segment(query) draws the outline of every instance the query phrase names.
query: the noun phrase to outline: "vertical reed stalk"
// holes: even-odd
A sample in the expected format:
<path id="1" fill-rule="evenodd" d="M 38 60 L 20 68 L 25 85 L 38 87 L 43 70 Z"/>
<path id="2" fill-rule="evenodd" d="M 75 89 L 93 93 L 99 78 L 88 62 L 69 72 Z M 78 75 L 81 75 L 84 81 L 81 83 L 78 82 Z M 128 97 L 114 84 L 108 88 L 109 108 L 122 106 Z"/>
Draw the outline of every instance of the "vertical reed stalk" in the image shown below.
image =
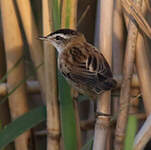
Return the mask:
<path id="1" fill-rule="evenodd" d="M 124 50 L 125 43 L 124 32 L 124 27 L 122 9 L 120 0 L 114 0 L 114 4 L 113 19 L 113 41 L 112 45 L 113 57 L 113 72 L 114 76 L 118 76 L 122 75 L 123 60 Z M 113 114 L 114 112 L 113 116 L 117 114 L 119 105 L 119 97 L 113 97 Z"/>
<path id="2" fill-rule="evenodd" d="M 47 115 L 47 129 L 48 133 L 47 138 L 47 150 L 60 150 L 60 131 L 59 112 L 58 105 L 57 86 L 56 65 L 56 51 L 48 42 L 44 42 L 44 46 L 45 68 L 45 74 L 46 96 Z M 43 33 L 44 35 L 48 35 L 51 31 L 52 33 L 52 15 L 51 11 L 48 10 L 51 9 L 51 6 L 49 6 L 50 2 L 49 4 L 48 0 L 43 0 L 42 3 L 43 21 Z"/>
<path id="3" fill-rule="evenodd" d="M 125 40 L 124 35 L 125 37 L 124 32 L 124 23 L 121 4 L 120 1 L 121 0 L 114 0 L 114 3 L 115 7 L 114 5 L 113 18 L 113 45 L 112 49 L 113 53 L 113 73 L 115 76 L 120 75 L 122 74 L 123 58 L 124 52 Z"/>
<path id="4" fill-rule="evenodd" d="M 103 54 L 107 60 L 111 67 L 112 57 L 112 23 L 113 5 L 113 1 L 107 0 L 100 0 L 102 1 L 98 1 L 97 17 L 96 28 L 96 34 L 99 33 L 99 35 L 96 35 L 96 39 L 95 40 L 96 44 Z M 106 148 L 107 136 L 110 131 L 110 118 L 107 114 L 111 114 L 110 105 L 110 92 L 106 92 L 100 96 L 98 100 L 97 107 L 97 112 L 99 112 L 107 115 L 98 116 L 97 119 L 95 127 L 95 134 L 94 139 L 93 150 L 105 150 Z"/>
<path id="5" fill-rule="evenodd" d="M 123 74 L 123 79 L 121 88 L 120 99 L 120 110 L 118 115 L 116 129 L 115 134 L 115 138 L 114 149 L 117 150 L 122 150 L 124 145 L 125 132 L 127 123 L 128 115 L 129 103 L 130 95 L 130 91 L 131 79 L 133 72 L 134 67 L 135 53 L 137 37 L 138 31 L 136 26 L 132 20 L 130 20 L 128 27 L 128 37 L 126 47 L 126 52 L 124 61 Z M 136 2 L 137 6 L 141 7 L 141 0 L 137 0 Z"/>
<path id="6" fill-rule="evenodd" d="M 23 43 L 21 37 L 21 33 L 19 27 L 18 21 L 17 19 L 15 10 L 13 0 L 5 1 L 2 0 L 1 2 L 2 22 L 4 34 L 4 40 L 6 52 L 7 70 L 11 69 L 16 62 L 16 61 L 22 57 L 23 53 Z M 18 88 L 14 93 L 9 96 L 9 105 L 12 119 L 14 120 L 15 119 L 23 114 L 28 111 L 27 100 L 26 92 L 25 90 L 25 86 L 24 84 Z M 12 90 L 20 81 L 24 79 L 24 66 L 22 61 L 8 76 L 7 82 L 8 84 L 8 91 Z M 17 138 L 16 138 L 15 142 L 16 150 L 28 150 L 30 145 L 29 140 L 31 140 L 30 131 L 28 131 Z"/>
<path id="7" fill-rule="evenodd" d="M 149 63 L 147 54 L 148 44 L 146 38 L 142 35 L 144 34 L 138 33 L 137 43 L 136 54 L 136 64 L 138 75 L 140 82 L 140 86 L 143 97 L 144 104 L 145 108 L 145 110 L 148 116 L 151 112 L 151 100 L 150 102 L 151 94 L 151 77 L 150 79 L 151 72 L 151 68 Z M 147 11 L 147 7 L 145 2 L 143 1 L 142 9 L 142 13 L 145 15 Z"/>
<path id="8" fill-rule="evenodd" d="M 150 96 L 151 83 L 150 85 L 151 80 L 149 76 L 151 73 L 150 68 L 151 70 L 149 63 L 147 55 L 147 51 L 146 51 L 148 47 L 148 44 L 146 40 L 145 36 L 139 33 L 138 36 L 137 41 L 136 58 L 136 65 L 139 78 L 140 82 L 140 86 L 143 97 L 144 104 L 146 112 L 147 116 L 148 115 L 147 119 L 140 130 L 137 134 L 135 138 L 135 140 L 133 148 L 135 150 L 139 150 L 144 149 L 145 146 L 150 139 L 151 135 L 150 133 L 151 123 L 150 118 L 151 118 L 149 114 L 151 113 L 150 102 Z M 143 0 L 142 11 L 143 15 L 145 16 L 147 12 L 147 7 L 145 2 Z M 144 68 L 141 68 L 142 67 Z"/>
<path id="9" fill-rule="evenodd" d="M 77 21 L 77 0 L 69 1 L 71 0 L 64 0 L 62 6 L 62 19 L 61 24 L 62 28 L 68 27 L 74 29 L 76 29 Z"/>
<path id="10" fill-rule="evenodd" d="M 71 141 L 73 144 L 73 148 L 71 149 L 75 149 L 80 150 L 81 148 L 81 139 L 79 115 L 77 102 L 75 100 L 74 95 L 71 95 L 71 92 L 70 92 L 68 97 L 68 101 L 67 99 L 65 105 L 71 108 L 66 113 L 70 113 L 70 117 L 72 117 L 75 124 L 74 125 L 71 129 L 70 127 L 70 132 L 74 132 L 72 134 L 73 138 L 75 138 L 73 142 L 72 139 Z M 64 0 L 62 3 L 62 8 L 61 23 L 61 27 L 64 28 L 70 28 L 74 29 L 76 28 L 77 20 L 77 0 Z M 69 138 L 69 133 L 67 138 L 67 131 L 66 134 L 66 138 L 64 135 L 64 146 L 69 149 L 69 142 L 70 142 L 68 138 Z M 63 127 L 64 128 L 63 130 L 65 131 L 65 125 L 64 127 L 65 119 L 65 111 L 63 109 L 65 109 L 65 106 L 64 108 L 62 107 L 62 114 L 64 114 L 63 118 L 64 116 Z M 68 126 L 70 126 L 69 124 L 71 121 L 72 120 L 68 121 Z M 75 93 L 74 89 L 72 89 L 73 93 L 72 94 Z M 65 86 L 67 86 L 66 84 Z M 73 106 L 74 104 L 74 108 Z M 68 139 L 68 143 L 67 141 Z"/>
<path id="11" fill-rule="evenodd" d="M 112 45 L 113 57 L 113 72 L 114 76 L 117 76 L 122 75 L 123 59 L 124 52 L 125 40 L 124 35 L 125 37 L 124 30 L 124 21 L 122 12 L 121 1 L 119 0 L 114 0 L 114 4 L 113 19 L 113 41 Z M 117 95 L 116 97 L 114 96 L 112 100 L 113 104 L 112 109 L 113 107 L 113 116 L 116 116 L 118 112 L 119 104 L 119 98 Z M 118 91 L 117 91 L 118 93 L 120 92 Z M 115 132 L 115 127 L 114 130 Z"/>
<path id="12" fill-rule="evenodd" d="M 62 4 L 62 10 L 61 27 L 63 28 L 67 28 L 76 29 L 77 23 L 77 0 L 71 0 L 73 1 L 68 0 L 64 0 Z M 74 106 L 75 117 L 76 121 L 76 134 L 77 138 L 78 150 L 82 149 L 81 148 L 82 143 L 81 142 L 82 138 L 81 140 L 80 122 L 79 113 L 77 100 L 74 94 L 76 94 L 77 90 L 76 92 L 74 89 L 70 89 L 73 91 L 71 94 Z"/>
<path id="13" fill-rule="evenodd" d="M 60 148 L 60 131 L 59 112 L 58 105 L 57 86 L 56 65 L 56 51 L 48 42 L 44 42 L 44 48 L 45 66 L 45 76 L 46 82 L 45 80 L 46 90 L 46 95 L 47 113 L 47 128 L 48 132 L 47 139 L 47 150 L 59 150 Z M 44 0 L 42 1 L 43 23 L 43 33 L 44 35 L 48 35 L 51 31 L 52 33 L 52 16 L 51 11 L 48 10 L 50 9 L 48 0 Z"/>
<path id="14" fill-rule="evenodd" d="M 38 34 L 37 27 L 34 21 L 34 18 L 32 12 L 31 5 L 29 0 L 16 0 L 17 5 L 20 13 L 21 18 L 25 32 L 28 43 L 30 48 L 30 52 L 34 65 L 37 66 L 43 62 L 43 55 L 42 46 L 39 40 L 37 40 L 38 36 L 39 36 Z M 42 65 L 37 71 L 38 80 L 39 80 L 41 87 L 43 97 L 45 97 L 45 87 L 44 70 L 44 66 Z"/>

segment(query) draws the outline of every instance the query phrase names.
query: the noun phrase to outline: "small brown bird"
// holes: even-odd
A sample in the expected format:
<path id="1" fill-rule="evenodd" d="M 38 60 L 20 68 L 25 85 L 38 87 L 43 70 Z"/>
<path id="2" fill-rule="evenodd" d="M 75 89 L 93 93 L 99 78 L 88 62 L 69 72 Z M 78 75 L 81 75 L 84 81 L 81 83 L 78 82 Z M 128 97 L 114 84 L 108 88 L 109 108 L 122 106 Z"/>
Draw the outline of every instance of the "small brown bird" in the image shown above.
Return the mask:
<path id="1" fill-rule="evenodd" d="M 77 90 L 81 93 L 89 96 L 94 99 L 95 98 L 103 92 L 109 90 L 110 90 L 116 87 L 116 82 L 113 78 L 113 76 L 109 65 L 103 55 L 92 45 L 87 42 L 83 34 L 77 31 L 69 29 L 60 29 L 50 34 L 45 37 L 40 37 L 41 40 L 46 40 L 48 41 L 57 49 L 58 53 L 58 67 L 60 71 L 69 83 Z"/>

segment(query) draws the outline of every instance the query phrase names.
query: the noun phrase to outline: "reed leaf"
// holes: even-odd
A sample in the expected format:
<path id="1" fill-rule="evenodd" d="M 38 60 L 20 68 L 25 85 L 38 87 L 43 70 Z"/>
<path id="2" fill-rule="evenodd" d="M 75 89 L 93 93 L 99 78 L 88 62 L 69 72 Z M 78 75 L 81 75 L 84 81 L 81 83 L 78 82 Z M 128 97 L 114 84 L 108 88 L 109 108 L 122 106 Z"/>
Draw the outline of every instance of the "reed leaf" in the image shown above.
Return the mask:
<path id="1" fill-rule="evenodd" d="M 65 150 L 77 150 L 77 145 L 76 128 L 76 124 L 74 111 L 73 106 L 72 99 L 70 93 L 70 88 L 68 84 L 66 82 L 64 78 L 60 75 L 59 76 L 59 93 L 60 105 L 61 117 L 61 121 L 62 127 L 61 125 L 62 131 L 62 133 L 64 142 L 64 146 Z"/>
<path id="2" fill-rule="evenodd" d="M 59 95 L 60 107 L 61 125 L 64 147 L 65 150 L 77 150 L 77 145 L 76 128 L 76 124 L 74 111 L 71 94 L 70 93 L 70 87 L 67 83 L 66 81 L 60 73 L 58 73 L 58 77 L 59 85 L 58 84 L 59 90 Z M 52 7 L 53 15 L 53 19 L 54 29 L 56 30 L 60 28 L 61 28 L 61 9 L 61 5 L 59 8 L 60 1 L 58 0 L 53 0 L 52 3 L 53 9 Z M 67 4 L 69 5 L 66 10 L 68 15 L 69 15 L 66 20 L 66 23 L 64 27 L 69 28 L 70 9 L 70 6 L 71 0 L 67 0 L 68 2 Z"/>
<path id="3" fill-rule="evenodd" d="M 126 135 L 124 146 L 124 150 L 133 150 L 133 145 L 137 129 L 138 122 L 135 116 L 131 115 L 128 117 L 128 122 L 127 126 Z"/>
<path id="4" fill-rule="evenodd" d="M 4 148 L 6 145 L 15 140 L 15 138 L 22 134 L 23 133 L 27 130 L 35 126 L 41 122 L 46 120 L 46 108 L 45 106 L 41 106 L 41 107 L 36 108 L 26 113 L 15 120 L 11 123 L 4 127 L 4 129 L 0 131 L 0 149 Z"/>
<path id="5" fill-rule="evenodd" d="M 53 21 L 54 29 L 56 30 L 60 28 L 61 24 L 61 12 L 60 14 L 61 11 L 60 0 L 52 0 L 52 7 L 53 5 L 52 9 L 53 19 L 52 17 Z"/>

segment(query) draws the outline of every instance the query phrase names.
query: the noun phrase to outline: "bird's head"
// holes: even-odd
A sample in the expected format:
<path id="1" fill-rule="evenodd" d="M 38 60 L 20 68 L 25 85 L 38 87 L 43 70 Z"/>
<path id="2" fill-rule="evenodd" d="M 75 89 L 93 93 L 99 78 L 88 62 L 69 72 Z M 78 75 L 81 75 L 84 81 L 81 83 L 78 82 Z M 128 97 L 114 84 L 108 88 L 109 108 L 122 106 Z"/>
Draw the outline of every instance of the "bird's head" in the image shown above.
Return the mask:
<path id="1" fill-rule="evenodd" d="M 75 30 L 69 29 L 60 29 L 48 35 L 43 37 L 39 37 L 39 39 L 44 40 L 49 42 L 56 48 L 59 53 L 61 53 L 67 46 L 67 45 L 77 41 L 85 40 L 85 39 L 82 33 L 79 32 Z"/>

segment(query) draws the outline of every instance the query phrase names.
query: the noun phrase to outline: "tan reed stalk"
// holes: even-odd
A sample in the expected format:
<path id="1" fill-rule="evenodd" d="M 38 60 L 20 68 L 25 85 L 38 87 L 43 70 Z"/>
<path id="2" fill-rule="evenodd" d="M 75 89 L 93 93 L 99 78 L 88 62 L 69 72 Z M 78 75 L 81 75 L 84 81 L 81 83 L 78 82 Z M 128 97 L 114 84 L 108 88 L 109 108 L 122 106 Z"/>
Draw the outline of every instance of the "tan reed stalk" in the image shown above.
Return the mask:
<path id="1" fill-rule="evenodd" d="M 97 17 L 97 21 L 96 24 L 100 26 L 98 27 L 96 27 L 96 34 L 100 33 L 99 34 L 98 37 L 96 36 L 95 42 L 96 40 L 98 47 L 104 55 L 110 65 L 111 65 L 112 59 L 112 23 L 113 5 L 113 1 L 107 0 L 100 0 L 102 1 L 98 1 Z M 97 119 L 95 127 L 95 134 L 94 139 L 93 150 L 105 150 L 106 148 L 107 141 L 106 140 L 108 139 L 107 136 L 110 131 L 110 117 L 105 115 L 101 115 L 97 117 Z M 110 92 L 105 92 L 104 94 L 99 97 L 97 105 L 97 112 L 98 112 L 109 115 L 111 114 L 110 105 Z M 99 17 L 100 15 L 100 19 Z"/>
<path id="2" fill-rule="evenodd" d="M 121 5 L 120 0 L 114 0 L 114 3 L 115 7 L 114 5 L 113 18 L 113 45 L 112 49 L 113 53 L 113 72 L 114 76 L 116 76 L 121 75 L 123 70 L 122 70 L 124 54 L 125 38 L 124 32 L 125 34 L 124 29 L 124 22 L 123 18 L 122 9 Z"/>
<path id="3" fill-rule="evenodd" d="M 57 90 L 57 86 L 56 63 L 56 51 L 48 42 L 44 42 L 44 47 L 45 73 L 46 97 L 47 115 L 47 150 L 60 150 L 60 127 L 59 112 L 58 101 Z M 45 36 L 52 32 L 52 14 L 50 10 L 52 10 L 50 5 L 49 4 L 48 0 L 43 0 L 42 3 L 43 21 L 43 35 Z"/>
<path id="4" fill-rule="evenodd" d="M 138 35 L 137 42 L 136 59 L 136 64 L 139 78 L 140 82 L 141 89 L 143 97 L 143 98 L 146 114 L 148 116 L 147 119 L 137 134 L 135 139 L 134 146 L 134 150 L 139 150 L 144 149 L 145 146 L 150 139 L 151 135 L 150 133 L 151 125 L 151 116 L 150 118 L 151 108 L 147 105 L 151 105 L 150 102 L 150 89 L 151 87 L 150 80 L 149 76 L 151 72 L 150 69 L 151 69 L 150 66 L 148 59 L 147 52 L 146 50 L 150 47 L 147 46 L 149 46 L 146 40 L 145 36 L 139 33 Z M 145 2 L 143 0 L 142 10 L 142 14 L 145 16 L 147 12 L 147 7 Z M 139 68 L 142 67 L 144 68 Z M 149 13 L 151 13 L 150 11 Z"/>
<path id="5" fill-rule="evenodd" d="M 39 34 L 37 30 L 37 26 L 36 26 L 32 12 L 30 1 L 31 0 L 16 0 L 16 1 L 19 11 L 23 25 L 25 32 L 26 37 L 30 48 L 30 52 L 34 65 L 37 66 L 44 62 L 43 57 L 43 52 L 41 42 L 38 40 Z M 38 79 L 40 83 L 41 88 L 43 97 L 45 97 L 45 87 L 44 70 L 44 65 L 42 65 L 37 71 Z"/>
<path id="6" fill-rule="evenodd" d="M 122 150 L 124 145 L 125 132 L 127 123 L 128 113 L 129 106 L 130 92 L 130 88 L 131 80 L 133 72 L 134 67 L 135 53 L 137 37 L 138 31 L 136 25 L 130 20 L 128 27 L 128 37 L 126 46 L 126 50 L 124 62 L 123 73 L 123 80 L 121 88 L 120 99 L 120 108 L 117 120 L 116 130 L 115 133 L 115 137 L 114 150 Z M 137 6 L 141 6 L 141 0 L 137 0 L 136 3 Z"/>
<path id="7" fill-rule="evenodd" d="M 148 45 L 147 40 L 143 34 L 139 33 L 138 36 L 137 40 L 136 57 L 136 64 L 138 75 L 140 82 L 140 86 L 143 97 L 144 104 L 145 108 L 145 110 L 148 116 L 151 112 L 151 100 L 150 102 L 151 94 L 151 79 L 150 77 L 151 73 L 151 69 L 148 58 L 147 53 L 148 47 L 149 49 Z M 147 7 L 145 2 L 143 2 L 142 9 L 142 13 L 145 15 L 147 11 Z"/>
<path id="8" fill-rule="evenodd" d="M 68 15 L 69 12 L 67 12 L 67 8 L 69 5 L 66 3 L 69 1 L 65 0 L 62 3 L 62 10 L 61 23 L 61 27 L 63 28 L 67 28 L 67 26 L 72 29 L 76 29 L 77 25 L 77 2 L 79 1 L 75 0 L 70 1 L 70 17 Z M 73 98 L 72 98 L 73 100 L 74 108 L 76 123 L 76 130 L 77 140 L 77 144 L 78 150 L 80 150 L 82 145 L 81 133 L 80 126 L 80 120 L 79 115 L 78 104 L 76 99 L 77 95 L 77 91 L 76 91 L 73 89 L 71 89 L 72 92 L 71 93 Z M 66 18 L 68 17 L 70 18 Z"/>
<path id="9" fill-rule="evenodd" d="M 114 4 L 113 19 L 113 40 L 112 44 L 113 58 L 113 72 L 114 78 L 115 78 L 117 82 L 119 80 L 117 79 L 116 78 L 116 77 L 122 74 L 123 59 L 125 42 L 124 33 L 124 27 L 123 16 L 122 12 L 121 1 L 119 0 L 114 0 Z M 117 96 L 118 97 L 113 97 L 113 112 L 115 115 L 118 111 L 119 103 L 119 97 Z"/>
<path id="10" fill-rule="evenodd" d="M 123 66 L 124 50 L 125 44 L 124 23 L 122 11 L 121 0 L 114 0 L 114 4 L 113 19 L 113 40 L 112 44 L 113 58 L 113 73 L 114 77 L 117 76 L 121 75 L 123 70 L 122 71 Z M 114 115 L 116 116 L 119 110 L 119 96 L 113 96 L 112 100 L 113 104 L 112 106 L 113 110 L 113 117 Z M 115 131 L 115 128 L 113 128 L 113 131 Z M 118 91 L 117 91 L 118 93 L 120 92 Z M 117 79 L 116 81 L 118 81 Z"/>
<path id="11" fill-rule="evenodd" d="M 23 54 L 23 44 L 21 36 L 21 34 L 17 18 L 14 5 L 13 0 L 5 1 L 1 0 L 1 5 L 2 21 L 4 36 L 4 41 L 6 53 L 7 69 L 8 70 L 13 67 L 17 60 L 21 58 Z M 19 87 L 16 91 L 9 96 L 9 105 L 12 119 L 14 120 L 15 119 L 23 114 L 28 111 L 27 98 L 26 92 L 25 90 L 25 86 L 23 83 L 23 85 Z M 8 76 L 7 81 L 8 87 L 8 91 L 12 90 L 20 81 L 24 79 L 24 69 L 23 60 Z M 28 150 L 30 145 L 29 141 L 31 141 L 30 131 L 27 131 L 20 136 L 16 138 L 15 142 L 16 150 Z"/>
<path id="12" fill-rule="evenodd" d="M 71 10 L 70 14 L 69 23 L 69 27 L 73 29 L 76 29 L 77 23 L 77 2 L 79 1 L 75 0 L 73 0 L 69 3 L 71 4 L 69 9 Z M 61 23 L 61 27 L 64 28 L 67 26 L 66 24 L 67 20 L 66 22 L 67 13 L 69 13 L 65 10 L 67 10 L 66 6 L 67 8 L 67 3 L 68 1 L 67 0 L 63 0 L 62 5 L 62 14 L 61 18 L 62 16 Z"/>

